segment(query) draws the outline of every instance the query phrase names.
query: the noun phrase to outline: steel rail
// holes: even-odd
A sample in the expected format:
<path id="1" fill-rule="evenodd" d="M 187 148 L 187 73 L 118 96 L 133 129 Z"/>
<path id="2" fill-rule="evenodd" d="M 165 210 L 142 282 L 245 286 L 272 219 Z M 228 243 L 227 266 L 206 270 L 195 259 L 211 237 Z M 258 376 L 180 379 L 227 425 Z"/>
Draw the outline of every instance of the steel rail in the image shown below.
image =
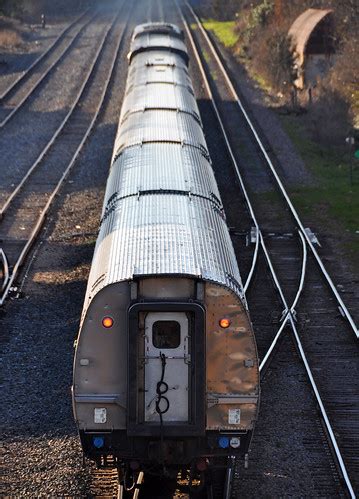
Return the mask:
<path id="1" fill-rule="evenodd" d="M 291 311 L 293 315 L 301 294 L 304 288 L 305 276 L 306 272 L 307 260 L 307 247 L 305 239 L 301 231 L 297 231 L 300 237 L 302 245 L 302 253 L 303 251 L 302 265 L 301 276 L 299 285 L 297 293 L 290 310 L 292 310 Z"/>
<path id="2" fill-rule="evenodd" d="M 224 491 L 224 499 L 231 499 L 231 491 L 232 487 L 231 487 L 233 471 L 234 460 L 234 456 L 230 456 L 228 459 L 229 463 L 228 467 L 227 465 L 225 484 Z"/>
<path id="3" fill-rule="evenodd" d="M 86 9 L 82 14 L 75 18 L 75 20 L 63 29 L 58 36 L 54 41 L 29 67 L 22 71 L 20 75 L 0 96 L 0 103 L 21 83 L 23 79 L 27 77 L 34 68 L 60 43 L 68 31 L 73 27 L 88 13 L 90 9 Z"/>
<path id="4" fill-rule="evenodd" d="M 0 248 L 0 257 L 2 261 L 3 269 L 3 282 L 0 289 L 0 292 L 2 292 L 5 288 L 9 279 L 9 267 L 6 255 L 2 248 Z"/>
<path id="5" fill-rule="evenodd" d="M 47 214 L 55 198 L 59 192 L 64 182 L 76 161 L 86 142 L 93 128 L 102 108 L 110 81 L 111 81 L 114 69 L 117 59 L 121 42 L 123 39 L 124 30 L 122 30 L 115 47 L 114 55 L 112 59 L 110 67 L 101 95 L 99 102 L 96 108 L 95 113 L 87 130 L 72 158 L 48 200 L 45 206 L 41 212 L 35 226 L 32 231 L 28 240 L 16 262 L 5 289 L 0 298 L 0 306 L 3 305 L 14 281 L 28 253 L 35 241 L 37 236 L 41 229 L 46 219 Z M 131 12 L 131 8 L 125 21 L 125 26 L 127 23 Z M 98 57 L 100 50 L 97 52 L 96 62 Z M 120 12 L 116 15 L 116 20 L 119 16 Z M 93 67 L 96 66 L 94 62 Z"/>
<path id="6" fill-rule="evenodd" d="M 322 416 L 342 474 L 347 488 L 351 498 L 355 499 L 355 495 L 338 445 L 330 422 L 306 357 L 296 326 L 291 308 L 289 308 L 269 255 L 261 232 L 259 232 L 262 248 L 266 257 L 270 271 L 280 296 L 284 309 L 283 316 L 287 315 L 295 339 L 302 359 L 314 394 Z M 217 106 L 214 102 L 208 79 L 191 32 L 187 22 L 182 13 L 176 0 L 174 0 L 178 10 L 195 55 L 206 89 L 210 90 L 209 95 L 212 105 L 216 114 L 230 154 L 234 161 L 235 168 L 240 184 L 244 186 L 241 175 L 228 139 L 226 135 L 224 126 L 218 110 Z M 245 197 L 249 202 L 249 208 L 251 215 L 253 212 L 253 220 L 258 227 L 258 225 L 246 191 L 244 190 Z M 304 280 L 304 276 L 300 281 L 303 286 Z"/>
<path id="7" fill-rule="evenodd" d="M 315 381 L 313 376 L 298 333 L 292 314 L 290 314 L 289 318 L 298 348 L 301 356 L 316 399 L 325 423 L 325 426 L 328 432 L 337 460 L 351 499 L 355 499 L 356 497 L 343 459 L 331 424 L 321 398 Z"/>
<path id="8" fill-rule="evenodd" d="M 255 248 L 252 261 L 252 264 L 249 272 L 244 286 L 243 287 L 243 291 L 245 295 L 251 282 L 252 276 L 253 276 L 257 261 L 259 249 L 259 227 L 257 226 L 255 227 L 256 231 L 256 239 Z M 1 211 L 0 213 L 0 218 L 1 216 Z"/>
<path id="9" fill-rule="evenodd" d="M 269 254 L 267 249 L 255 214 L 247 191 L 241 174 L 230 143 L 222 120 L 211 89 L 202 63 L 195 44 L 192 34 L 189 29 L 187 21 L 185 20 L 176 0 L 174 0 L 180 13 L 184 25 L 192 46 L 203 80 L 206 89 L 223 135 L 226 145 L 229 154 L 236 172 L 237 178 L 239 182 L 246 201 L 249 212 L 256 229 L 256 231 L 259 237 L 260 244 L 263 250 L 277 290 L 280 296 L 282 303 L 286 303 L 286 301 L 272 264 Z M 288 311 L 288 307 L 286 304 L 283 313 L 285 315 Z"/>
<path id="10" fill-rule="evenodd" d="M 41 76 L 39 80 L 34 84 L 20 101 L 0 123 L 0 129 L 3 129 L 5 126 L 11 119 L 20 109 L 23 105 L 45 79 L 54 68 L 60 63 L 71 48 L 86 28 L 92 21 L 95 18 L 96 14 L 95 12 L 94 15 L 82 26 L 78 32 L 74 37 L 69 44 L 61 54 L 58 59 L 55 60 Z"/>
<path id="11" fill-rule="evenodd" d="M 133 496 L 133 499 L 138 499 L 140 491 L 140 490 L 139 486 L 142 484 L 144 477 L 144 473 L 145 472 L 141 471 L 138 476 L 137 479 L 135 489 Z"/>
<path id="12" fill-rule="evenodd" d="M 140 487 L 144 480 L 144 472 L 140 471 L 138 474 L 136 481 L 137 482 L 133 484 L 133 491 L 132 498 L 134 499 L 138 499 L 140 494 Z M 117 499 L 122 499 L 124 498 L 125 488 L 122 482 L 118 484 L 117 495 Z"/>
<path id="13" fill-rule="evenodd" d="M 87 86 L 100 52 L 101 51 L 110 32 L 116 22 L 117 18 L 116 17 L 105 33 L 101 43 L 97 51 L 83 83 L 74 101 L 67 114 L 54 134 L 43 150 L 24 176 L 20 182 L 8 197 L 0 209 L 0 220 L 2 219 L 11 204 L 33 172 L 37 168 L 56 141 L 58 137 L 63 130 L 65 126 L 77 107 L 84 91 Z"/>
<path id="14" fill-rule="evenodd" d="M 302 249 L 303 255 L 302 262 L 301 275 L 299 284 L 297 292 L 289 311 L 283 315 L 282 314 L 281 325 L 265 355 L 259 367 L 259 371 L 261 372 L 267 363 L 285 327 L 289 320 L 290 315 L 294 318 L 296 318 L 296 313 L 295 308 L 297 304 L 304 287 L 305 278 L 307 262 L 307 249 L 306 242 L 303 236 L 300 231 L 298 231 L 302 244 Z"/>
<path id="15" fill-rule="evenodd" d="M 189 3 L 185 1 L 186 5 L 195 19 L 217 63 L 220 68 L 228 86 L 240 109 L 269 167 L 290 210 L 317 262 L 325 278 L 338 302 L 356 337 L 359 338 L 359 331 L 354 320 L 339 294 L 321 259 L 303 225 L 300 218 L 287 193 L 281 180 L 278 175 L 274 166 L 260 139 L 258 134 L 245 109 L 223 64 L 214 46 L 200 20 Z"/>

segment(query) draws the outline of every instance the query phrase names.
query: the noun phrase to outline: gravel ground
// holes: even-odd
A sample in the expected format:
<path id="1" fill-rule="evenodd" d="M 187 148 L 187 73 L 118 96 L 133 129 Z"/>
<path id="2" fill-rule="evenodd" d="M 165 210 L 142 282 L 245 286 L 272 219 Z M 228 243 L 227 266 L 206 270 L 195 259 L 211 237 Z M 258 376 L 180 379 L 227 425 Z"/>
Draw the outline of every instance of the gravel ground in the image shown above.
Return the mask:
<path id="1" fill-rule="evenodd" d="M 89 497 L 93 495 L 93 466 L 89 464 L 83 469 L 81 452 L 72 416 L 70 392 L 73 350 L 73 342 L 76 336 L 101 211 L 104 188 L 109 166 L 127 69 L 125 57 L 128 47 L 128 41 L 119 58 L 109 103 L 85 151 L 66 184 L 33 256 L 22 287 L 21 299 L 10 300 L 0 314 L 4 386 L 2 390 L 2 414 L 4 465 L 3 495 L 14 497 Z M 289 358 L 278 355 L 262 386 L 262 406 L 251 455 L 251 467 L 243 475 L 242 483 L 243 497 L 313 497 L 317 495 L 315 484 L 319 473 L 313 466 L 315 456 L 308 437 L 315 438 L 321 434 L 313 421 L 314 404 L 304 377 L 303 370 L 296 361 L 294 350 Z M 148 11 L 147 5 L 137 3 L 132 25 L 145 21 Z M 231 201 L 238 197 L 234 191 L 227 199 L 229 224 L 235 224 L 236 208 L 230 209 Z M 199 74 L 193 73 L 199 98 L 206 100 L 199 83 Z M 220 183 L 234 185 L 228 168 Z M 174 11 L 165 8 L 169 21 L 178 21 Z M 216 147 L 218 157 L 226 158 L 223 145 Z M 339 497 L 333 482 L 333 494 L 325 497 Z M 204 118 L 207 128 L 210 121 L 209 112 Z M 217 171 L 217 179 L 225 168 L 221 166 Z M 217 135 L 208 129 L 208 138 Z"/>

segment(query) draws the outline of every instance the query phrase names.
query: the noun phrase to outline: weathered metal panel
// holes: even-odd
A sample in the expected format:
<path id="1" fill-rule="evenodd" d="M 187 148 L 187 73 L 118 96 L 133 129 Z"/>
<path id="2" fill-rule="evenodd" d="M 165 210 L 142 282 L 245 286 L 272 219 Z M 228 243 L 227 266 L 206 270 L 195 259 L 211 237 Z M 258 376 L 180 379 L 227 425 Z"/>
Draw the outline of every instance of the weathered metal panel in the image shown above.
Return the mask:
<path id="1" fill-rule="evenodd" d="M 168 388 L 166 395 L 168 402 L 168 409 L 162 416 L 164 422 L 188 422 L 190 416 L 189 403 L 189 397 L 190 365 L 187 360 L 190 354 L 188 338 L 189 336 L 189 321 L 185 312 L 149 312 L 145 318 L 144 339 L 143 337 L 144 347 L 144 377 L 145 381 L 144 386 L 145 397 L 144 411 L 145 421 L 160 422 L 160 416 L 156 410 L 156 403 L 158 399 L 157 391 L 158 381 L 161 377 L 162 369 L 160 353 L 166 354 L 166 360 L 165 377 Z M 170 348 L 154 344 L 152 333 L 153 325 L 156 321 L 163 321 L 165 320 L 177 322 L 180 330 L 179 341 L 176 347 Z"/>
<path id="2" fill-rule="evenodd" d="M 128 308 L 130 301 L 130 285 L 124 282 L 115 284 L 103 290 L 94 297 L 93 305 L 81 329 L 77 344 L 75 360 L 73 391 L 74 389 L 76 419 L 80 429 L 87 428 L 96 428 L 100 431 L 126 427 L 127 387 L 123 381 L 127 375 L 127 351 L 124 347 L 127 343 L 127 328 Z M 110 315 L 115 322 L 111 329 L 106 329 L 102 326 L 101 322 L 104 315 Z M 106 409 L 105 421 L 95 422 L 95 409 Z"/>
<path id="3" fill-rule="evenodd" d="M 205 287 L 205 301 L 207 310 L 206 319 L 206 362 L 207 384 L 207 429 L 249 430 L 253 428 L 257 413 L 257 405 L 259 397 L 259 379 L 258 358 L 253 330 L 246 310 L 238 297 L 228 289 L 208 282 Z M 223 318 L 230 319 L 230 325 L 227 329 L 220 328 L 219 321 Z"/>
<path id="4" fill-rule="evenodd" d="M 138 299 L 154 299 L 159 300 L 164 299 L 168 300 L 175 299 L 181 301 L 186 301 L 196 298 L 196 291 L 195 282 L 193 279 L 179 278 L 173 279 L 173 277 L 157 277 L 151 278 L 147 278 L 141 279 L 138 284 Z"/>

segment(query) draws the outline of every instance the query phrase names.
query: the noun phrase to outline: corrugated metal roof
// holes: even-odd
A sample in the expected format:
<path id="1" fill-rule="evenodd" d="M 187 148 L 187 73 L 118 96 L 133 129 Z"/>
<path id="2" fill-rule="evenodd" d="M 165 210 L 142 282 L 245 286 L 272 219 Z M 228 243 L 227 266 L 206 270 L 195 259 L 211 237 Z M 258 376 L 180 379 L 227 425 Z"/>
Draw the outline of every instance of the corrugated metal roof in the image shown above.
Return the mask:
<path id="1" fill-rule="evenodd" d="M 141 36 L 145 33 L 151 32 L 171 33 L 183 38 L 183 33 L 177 25 L 169 23 L 159 22 L 153 22 L 141 24 L 136 26 L 133 32 L 132 40 L 139 36 Z"/>
<path id="2" fill-rule="evenodd" d="M 122 199 L 102 224 L 96 246 L 89 282 L 89 300 L 91 295 L 91 288 L 101 274 L 105 274 L 104 278 L 94 290 L 96 293 L 101 288 L 112 283 L 125 280 L 131 280 L 137 275 L 176 274 L 195 276 L 223 284 L 241 294 L 242 290 L 240 275 L 226 224 L 220 212 L 211 201 L 200 197 L 168 193 L 160 195 L 149 195 L 132 196 Z"/>
<path id="3" fill-rule="evenodd" d="M 152 50 L 150 49 L 159 50 L 165 50 L 180 53 L 186 62 L 188 62 L 188 56 L 186 47 L 184 42 L 180 39 L 169 34 L 146 33 L 137 38 L 132 41 L 130 51 L 128 57 L 130 62 L 136 54 L 145 51 Z"/>
<path id="4" fill-rule="evenodd" d="M 122 122 L 128 114 L 149 109 L 171 109 L 177 111 L 183 111 L 192 114 L 200 122 L 200 117 L 196 101 L 193 95 L 189 90 L 187 86 L 182 87 L 171 84 L 161 83 L 149 83 L 151 84 L 133 86 L 127 94 L 121 111 L 120 122 Z"/>
<path id="5" fill-rule="evenodd" d="M 178 144 L 156 143 L 149 143 L 142 146 L 136 146 L 125 149 L 112 166 L 105 198 L 111 201 L 111 207 L 115 199 L 119 199 L 142 192 L 155 191 L 180 191 L 203 197 L 209 198 L 221 208 L 220 196 L 211 165 L 206 157 L 196 148 Z"/>
<path id="6" fill-rule="evenodd" d="M 198 277 L 227 286 L 242 296 L 241 279 L 210 160 L 188 71 L 180 55 L 155 50 L 136 54 L 131 61 L 125 97 L 113 153 L 113 162 L 108 180 L 102 214 L 102 219 L 88 285 L 86 305 L 101 288 L 115 282 L 132 279 L 140 275 L 164 275 L 173 274 Z M 163 36 L 159 42 L 157 36 L 150 36 L 151 41 L 162 44 Z M 150 37 L 141 34 L 138 38 L 142 43 Z"/>
<path id="7" fill-rule="evenodd" d="M 297 55 L 299 64 L 302 65 L 304 61 L 304 55 L 307 43 L 311 34 L 320 21 L 333 12 L 333 9 L 308 9 L 300 15 L 294 22 L 290 28 L 288 34 L 292 41 L 292 45 Z"/>
<path id="8" fill-rule="evenodd" d="M 135 58 L 133 62 L 135 62 L 137 67 L 142 67 L 144 70 L 146 66 L 153 66 L 151 65 L 160 66 L 172 66 L 180 68 L 187 69 L 187 66 L 185 62 L 178 54 L 174 53 L 167 53 L 163 51 L 157 50 L 151 50 L 150 52 L 146 52 L 138 53 Z"/>
<path id="9" fill-rule="evenodd" d="M 128 147 L 147 142 L 173 142 L 189 144 L 199 147 L 206 151 L 207 149 L 203 133 L 201 126 L 193 116 L 184 112 L 178 112 L 171 110 L 153 110 L 149 109 L 128 115 L 124 122 L 120 125 L 115 143 L 114 154 L 114 158 L 118 155 L 124 147 Z"/>
<path id="10" fill-rule="evenodd" d="M 150 83 L 166 83 L 176 85 L 184 85 L 192 89 L 191 81 L 185 67 L 180 68 L 171 65 L 167 66 L 161 65 L 152 65 L 144 68 L 144 65 L 136 64 L 137 60 L 137 56 L 129 72 L 127 83 L 127 89 L 131 88 L 134 84 L 139 85 L 144 85 Z"/>

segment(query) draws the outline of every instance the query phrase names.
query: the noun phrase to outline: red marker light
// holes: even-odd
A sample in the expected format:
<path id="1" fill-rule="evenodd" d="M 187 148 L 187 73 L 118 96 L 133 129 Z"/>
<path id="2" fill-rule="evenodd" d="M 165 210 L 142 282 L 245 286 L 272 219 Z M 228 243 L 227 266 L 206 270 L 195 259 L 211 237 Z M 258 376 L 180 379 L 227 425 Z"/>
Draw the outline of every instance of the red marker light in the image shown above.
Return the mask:
<path id="1" fill-rule="evenodd" d="M 112 327 L 114 322 L 112 318 L 112 317 L 107 316 L 102 319 L 102 323 L 103 327 L 107 328 L 107 329 Z"/>
<path id="2" fill-rule="evenodd" d="M 229 327 L 231 323 L 229 319 L 225 318 L 222 318 L 219 322 L 220 327 L 225 329 Z"/>

